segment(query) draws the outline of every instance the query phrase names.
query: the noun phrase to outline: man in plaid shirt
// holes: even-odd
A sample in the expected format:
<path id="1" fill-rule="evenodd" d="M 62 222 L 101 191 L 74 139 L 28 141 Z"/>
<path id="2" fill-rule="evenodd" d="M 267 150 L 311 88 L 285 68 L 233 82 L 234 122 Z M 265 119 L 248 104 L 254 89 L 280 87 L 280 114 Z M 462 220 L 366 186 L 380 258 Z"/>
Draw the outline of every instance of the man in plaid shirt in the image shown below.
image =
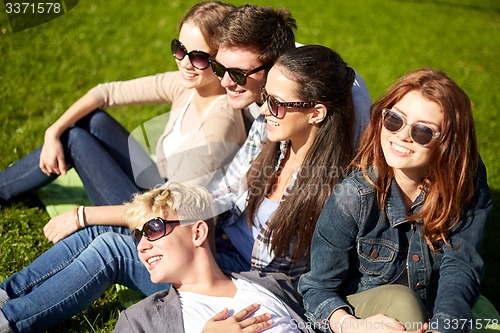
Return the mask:
<path id="1" fill-rule="evenodd" d="M 231 271 L 244 271 L 252 269 L 284 272 L 294 279 L 305 272 L 287 269 L 289 263 L 281 263 L 271 257 L 267 250 L 265 220 L 260 226 L 255 223 L 253 230 L 249 228 L 244 213 L 247 198 L 246 175 L 254 158 L 260 153 L 262 145 L 266 138 L 265 128 L 266 124 L 265 118 L 258 113 L 261 102 L 260 86 L 265 84 L 269 68 L 281 54 L 297 45 L 294 40 L 295 21 L 289 12 L 283 9 L 277 10 L 267 7 L 244 5 L 235 10 L 225 19 L 217 37 L 219 50 L 212 62 L 212 68 L 221 81 L 221 85 L 226 89 L 229 105 L 236 110 L 242 110 L 246 119 L 254 119 L 245 142 L 226 169 L 220 171 L 207 187 L 212 194 L 219 214 L 217 235 L 217 260 L 221 268 Z M 371 99 L 363 79 L 357 74 L 352 90 L 355 113 L 354 144 L 355 146 L 369 120 Z M 287 144 L 282 144 L 281 157 Z M 282 159 L 278 158 L 277 166 Z"/>

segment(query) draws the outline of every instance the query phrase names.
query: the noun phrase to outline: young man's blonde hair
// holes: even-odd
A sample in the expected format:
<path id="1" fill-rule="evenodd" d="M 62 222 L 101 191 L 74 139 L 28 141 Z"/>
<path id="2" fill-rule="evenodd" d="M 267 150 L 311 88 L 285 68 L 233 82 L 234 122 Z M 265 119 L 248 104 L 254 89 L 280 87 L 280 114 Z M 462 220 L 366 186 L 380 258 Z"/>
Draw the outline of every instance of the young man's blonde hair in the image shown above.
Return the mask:
<path id="1" fill-rule="evenodd" d="M 131 202 L 125 204 L 125 217 L 128 227 L 131 229 L 141 228 L 144 223 L 154 214 L 165 219 L 169 219 L 169 210 L 175 211 L 177 215 L 177 219 L 181 221 L 181 225 L 191 224 L 195 221 L 205 221 L 209 227 L 209 243 L 214 253 L 215 225 L 216 221 L 212 198 L 206 189 L 200 186 L 195 186 L 189 187 L 179 183 L 172 182 L 162 186 L 134 196 Z M 183 224 L 182 220 L 188 220 Z"/>

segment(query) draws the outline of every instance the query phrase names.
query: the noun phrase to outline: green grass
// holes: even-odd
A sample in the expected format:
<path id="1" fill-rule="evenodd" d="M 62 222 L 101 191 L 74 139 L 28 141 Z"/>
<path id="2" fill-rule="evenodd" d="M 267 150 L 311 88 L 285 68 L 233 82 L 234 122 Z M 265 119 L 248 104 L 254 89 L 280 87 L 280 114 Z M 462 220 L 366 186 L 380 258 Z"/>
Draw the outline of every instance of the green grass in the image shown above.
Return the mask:
<path id="1" fill-rule="evenodd" d="M 419 1 L 375 0 L 319 0 L 305 4 L 300 0 L 254 0 L 257 5 L 283 6 L 291 10 L 298 23 L 297 39 L 301 42 L 323 44 L 336 50 L 364 77 L 373 98 L 377 99 L 403 73 L 420 67 L 429 66 L 446 71 L 470 96 L 474 104 L 474 112 L 481 154 L 488 171 L 488 180 L 495 205 L 500 202 L 500 162 L 498 158 L 500 149 L 498 112 L 500 84 L 500 2 L 496 0 L 423 0 Z M 0 169 L 5 168 L 42 143 L 45 129 L 78 98 L 99 82 L 128 79 L 175 69 L 175 65 L 169 53 L 169 41 L 176 36 L 178 24 L 183 14 L 195 1 L 162 1 L 88 0 L 81 2 L 66 14 L 50 22 L 22 32 L 11 33 L 2 3 L 0 11 Z M 10 207 L 0 208 L 0 281 L 25 266 L 50 246 L 41 229 L 49 218 L 43 208 L 31 198 Z M 117 318 L 119 307 L 115 293 L 111 289 L 88 310 L 50 330 L 54 332 L 111 332 Z M 493 224 L 500 219 L 500 209 L 496 207 L 490 219 L 482 252 L 486 265 L 486 272 L 483 282 L 483 292 L 500 309 L 500 270 L 497 264 L 500 253 L 496 245 L 500 238 L 500 231 Z M 167 106 L 137 106 L 110 110 L 111 114 L 131 130 L 147 120 L 167 110 Z M 246 2 L 237 0 L 231 2 L 238 5 Z"/>

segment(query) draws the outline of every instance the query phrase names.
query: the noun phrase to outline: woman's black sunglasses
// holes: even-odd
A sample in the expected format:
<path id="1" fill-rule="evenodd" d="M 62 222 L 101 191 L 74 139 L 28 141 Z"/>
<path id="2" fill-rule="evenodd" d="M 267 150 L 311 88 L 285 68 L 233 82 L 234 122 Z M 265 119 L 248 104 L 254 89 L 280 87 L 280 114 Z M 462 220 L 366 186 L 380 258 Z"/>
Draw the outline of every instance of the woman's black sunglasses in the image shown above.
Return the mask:
<path id="1" fill-rule="evenodd" d="M 210 65 L 215 75 L 222 79 L 227 71 L 232 81 L 241 86 L 246 85 L 247 81 L 247 77 L 262 70 L 271 68 L 273 64 L 264 64 L 254 69 L 247 71 L 237 68 L 227 68 L 212 58 L 210 61 Z"/>
<path id="2" fill-rule="evenodd" d="M 384 109 L 382 114 L 383 120 L 383 124 L 384 128 L 393 133 L 396 133 L 402 130 L 406 125 L 410 126 L 409 134 L 412 140 L 421 146 L 425 146 L 440 135 L 440 132 L 435 130 L 427 125 L 421 122 L 417 122 L 412 124 L 408 124 L 405 115 L 397 111 L 390 109 Z"/>
<path id="3" fill-rule="evenodd" d="M 194 50 L 190 52 L 188 52 L 182 43 L 178 39 L 173 39 L 171 43 L 171 48 L 173 56 L 179 61 L 183 59 L 187 55 L 191 63 L 196 69 L 203 70 L 210 66 L 210 54 L 206 52 L 198 50 Z"/>

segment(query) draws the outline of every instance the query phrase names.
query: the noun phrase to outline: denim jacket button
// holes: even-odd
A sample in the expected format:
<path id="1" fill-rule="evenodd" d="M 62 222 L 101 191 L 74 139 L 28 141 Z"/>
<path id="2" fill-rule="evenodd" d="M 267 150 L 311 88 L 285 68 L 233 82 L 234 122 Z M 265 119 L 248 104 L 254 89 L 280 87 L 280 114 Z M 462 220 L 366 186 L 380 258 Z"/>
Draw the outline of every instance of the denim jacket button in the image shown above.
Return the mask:
<path id="1" fill-rule="evenodd" d="M 370 255 L 370 257 L 375 259 L 376 258 L 380 255 L 379 254 L 377 251 L 373 251 Z"/>
<path id="2" fill-rule="evenodd" d="M 414 262 L 419 262 L 420 261 L 420 257 L 418 255 L 414 255 L 413 254 L 412 259 Z"/>
<path id="3" fill-rule="evenodd" d="M 415 290 L 416 289 L 418 290 L 423 288 L 424 286 L 422 283 L 418 282 L 417 282 L 415 286 Z"/>

